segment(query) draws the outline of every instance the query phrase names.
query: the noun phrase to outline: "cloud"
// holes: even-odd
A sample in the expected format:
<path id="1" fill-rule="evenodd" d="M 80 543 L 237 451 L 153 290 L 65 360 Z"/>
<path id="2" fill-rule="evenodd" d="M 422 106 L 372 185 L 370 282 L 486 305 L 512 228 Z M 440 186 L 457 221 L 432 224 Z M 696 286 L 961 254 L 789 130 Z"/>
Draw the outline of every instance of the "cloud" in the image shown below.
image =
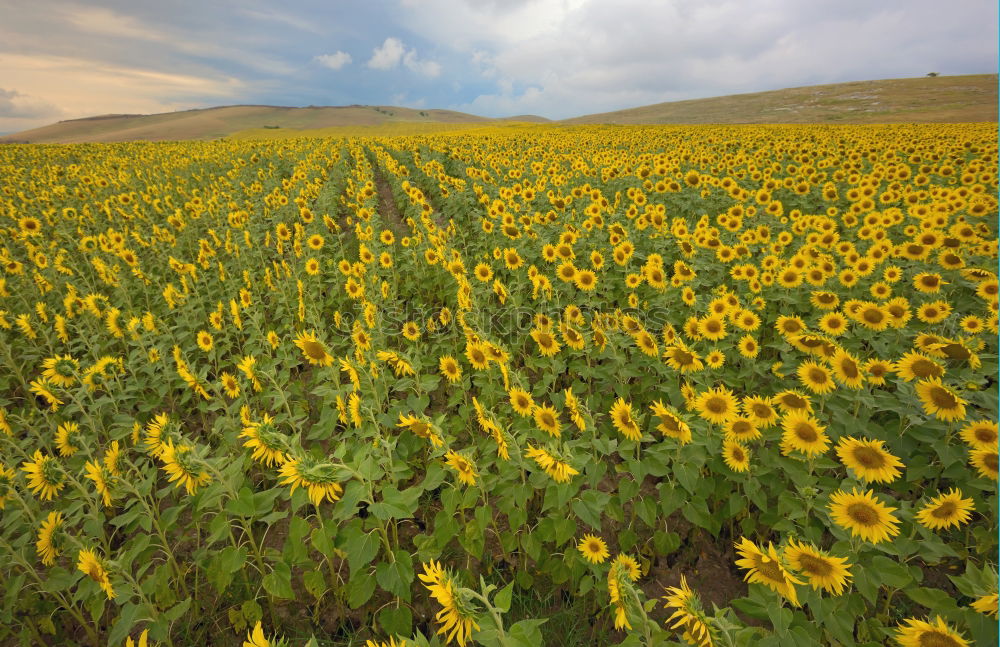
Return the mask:
<path id="1" fill-rule="evenodd" d="M 0 101 L 10 101 L 16 106 L 24 106 L 30 100 L 36 108 L 45 104 L 62 107 L 61 111 L 44 119 L 37 115 L 31 118 L 19 117 L 16 123 L 11 115 L 0 115 L 0 132 L 20 130 L 50 123 L 53 117 L 74 118 L 113 113 L 158 113 L 189 108 L 231 103 L 246 90 L 246 84 L 238 79 L 219 75 L 211 76 L 164 72 L 73 57 L 19 55 L 0 52 L 0 69 L 4 70 L 4 82 L 17 89 L 17 95 Z M 26 111 L 19 107 L 18 115 Z"/>
<path id="2" fill-rule="evenodd" d="M 398 67 L 400 63 L 413 72 L 432 78 L 439 76 L 442 69 L 440 64 L 434 61 L 420 59 L 415 49 L 407 49 L 402 41 L 393 37 L 388 37 L 381 46 L 374 49 L 372 57 L 367 63 L 368 68 L 383 70 L 390 70 Z"/>
<path id="3" fill-rule="evenodd" d="M 11 89 L 0 88 L 0 118 L 13 119 L 43 119 L 57 117 L 61 112 L 57 107 L 47 102 Z"/>
<path id="4" fill-rule="evenodd" d="M 405 52 L 405 48 L 402 42 L 398 38 L 388 37 L 381 46 L 374 49 L 373 54 L 367 65 L 370 69 L 389 70 L 397 67 Z"/>
<path id="5" fill-rule="evenodd" d="M 418 59 L 414 50 L 409 50 L 403 57 L 403 64 L 410 70 L 428 77 L 436 77 L 440 75 L 441 67 L 437 62 Z"/>
<path id="6" fill-rule="evenodd" d="M 479 77 L 478 94 L 451 102 L 452 108 L 490 115 L 531 112 L 558 118 L 661 102 L 843 81 L 921 76 L 929 71 L 953 74 L 993 72 L 997 69 L 997 4 L 958 0 L 943 13 L 935 0 L 909 0 L 904 6 L 893 3 L 871 3 L 864 0 L 759 0 L 750 4 L 736 0 L 703 0 L 695 4 L 660 0 L 529 0 L 507 3 L 494 0 L 423 0 L 402 3 L 409 30 L 426 41 L 449 44 L 454 57 L 468 61 L 466 79 Z"/>
<path id="7" fill-rule="evenodd" d="M 337 71 L 353 61 L 350 54 L 339 50 L 331 54 L 326 54 L 315 56 L 313 60 L 324 66 Z"/>

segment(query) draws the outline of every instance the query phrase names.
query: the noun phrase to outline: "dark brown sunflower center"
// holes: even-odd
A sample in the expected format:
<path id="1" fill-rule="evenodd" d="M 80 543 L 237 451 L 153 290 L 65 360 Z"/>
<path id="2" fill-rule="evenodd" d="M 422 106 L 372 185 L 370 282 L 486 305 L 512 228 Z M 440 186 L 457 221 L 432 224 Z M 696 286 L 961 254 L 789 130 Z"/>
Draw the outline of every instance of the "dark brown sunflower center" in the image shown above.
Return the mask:
<path id="1" fill-rule="evenodd" d="M 319 360 L 325 358 L 326 353 L 324 346 L 320 343 L 316 341 L 305 341 L 302 346 L 303 350 L 308 358 Z"/>
<path id="2" fill-rule="evenodd" d="M 911 364 L 911 370 L 914 375 L 920 378 L 923 378 L 941 375 L 943 372 L 940 366 L 930 360 L 920 359 Z"/>
<path id="3" fill-rule="evenodd" d="M 957 511 L 957 506 L 955 502 L 950 500 L 942 503 L 930 512 L 931 516 L 940 519 L 949 519 L 953 517 Z"/>
<path id="4" fill-rule="evenodd" d="M 921 632 L 918 639 L 918 643 L 920 647 L 960 647 L 960 643 L 950 636 L 939 631 L 931 629 L 927 630 Z"/>
<path id="5" fill-rule="evenodd" d="M 880 519 L 877 510 L 865 503 L 853 503 L 848 506 L 847 511 L 848 516 L 856 523 L 862 526 L 869 527 L 877 525 Z"/>
<path id="6" fill-rule="evenodd" d="M 935 405 L 941 409 L 955 409 L 958 405 L 958 401 L 946 388 L 934 386 L 930 391 L 930 398 Z"/>
<path id="7" fill-rule="evenodd" d="M 732 447 L 731 452 L 731 456 L 734 462 L 739 463 L 745 461 L 745 454 L 741 447 L 737 445 Z"/>
<path id="8" fill-rule="evenodd" d="M 813 367 L 809 370 L 808 375 L 810 382 L 817 384 L 822 384 L 826 383 L 828 377 L 825 371 L 820 368 Z"/>
<path id="9" fill-rule="evenodd" d="M 858 377 L 859 373 L 858 367 L 854 361 L 850 359 L 843 359 L 840 364 L 842 372 L 850 379 Z"/>
<path id="10" fill-rule="evenodd" d="M 549 427 L 554 426 L 555 422 L 554 418 L 551 413 L 545 412 L 540 415 L 540 420 L 543 426 Z"/>
<path id="11" fill-rule="evenodd" d="M 983 462 L 984 466 L 988 468 L 991 472 L 996 473 L 998 470 L 998 461 L 1000 457 L 995 453 L 984 455 Z"/>
<path id="12" fill-rule="evenodd" d="M 810 424 L 806 422 L 801 422 L 795 426 L 794 431 L 798 438 L 807 443 L 815 443 L 819 438 L 817 430 Z"/>
<path id="13" fill-rule="evenodd" d="M 693 360 L 693 355 L 685 351 L 675 351 L 673 357 L 681 366 L 691 364 Z"/>
<path id="14" fill-rule="evenodd" d="M 832 564 L 827 560 L 817 556 L 806 554 L 801 554 L 798 559 L 801 569 L 810 575 L 820 577 L 825 577 L 831 575 L 834 569 Z"/>
<path id="15" fill-rule="evenodd" d="M 785 584 L 785 574 L 779 564 L 774 560 L 766 556 L 760 556 L 757 560 L 756 570 L 765 578 L 779 584 Z"/>
<path id="16" fill-rule="evenodd" d="M 595 540 L 591 540 L 587 545 L 588 551 L 593 554 L 599 554 L 602 548 L 600 543 Z"/>
<path id="17" fill-rule="evenodd" d="M 762 404 L 755 404 L 752 408 L 753 413 L 757 418 L 766 419 L 772 417 L 772 410 L 769 406 Z"/>
<path id="18" fill-rule="evenodd" d="M 880 469 L 886 465 L 886 460 L 884 454 L 875 449 L 865 446 L 860 446 L 853 449 L 852 456 L 855 461 L 867 469 Z"/>
<path id="19" fill-rule="evenodd" d="M 872 324 L 878 324 L 883 321 L 885 316 L 881 310 L 875 309 L 867 309 L 862 315 L 865 321 Z"/>
<path id="20" fill-rule="evenodd" d="M 749 423 L 743 420 L 737 420 L 732 426 L 732 432 L 737 435 L 745 435 L 753 433 L 753 426 Z"/>
<path id="21" fill-rule="evenodd" d="M 725 413 L 728 409 L 727 401 L 723 397 L 713 396 L 706 400 L 705 407 L 707 410 L 715 414 L 720 414 Z"/>
<path id="22" fill-rule="evenodd" d="M 996 443 L 998 439 L 998 436 L 996 431 L 990 428 L 984 427 L 980 427 L 974 430 L 974 435 L 977 440 L 982 443 Z"/>

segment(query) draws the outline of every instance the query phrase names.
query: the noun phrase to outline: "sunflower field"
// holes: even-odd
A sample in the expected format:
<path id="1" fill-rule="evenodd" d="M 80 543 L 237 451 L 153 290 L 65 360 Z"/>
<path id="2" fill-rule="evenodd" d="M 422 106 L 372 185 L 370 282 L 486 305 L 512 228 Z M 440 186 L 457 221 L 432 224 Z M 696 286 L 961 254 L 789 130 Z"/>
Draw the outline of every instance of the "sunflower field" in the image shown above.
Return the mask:
<path id="1" fill-rule="evenodd" d="M 875 126 L 571 127 L 517 125 L 412 135 L 0 147 L 0 645 L 487 646 L 577 645 L 962 646 L 997 644 L 997 312 L 997 133 L 995 123 Z"/>

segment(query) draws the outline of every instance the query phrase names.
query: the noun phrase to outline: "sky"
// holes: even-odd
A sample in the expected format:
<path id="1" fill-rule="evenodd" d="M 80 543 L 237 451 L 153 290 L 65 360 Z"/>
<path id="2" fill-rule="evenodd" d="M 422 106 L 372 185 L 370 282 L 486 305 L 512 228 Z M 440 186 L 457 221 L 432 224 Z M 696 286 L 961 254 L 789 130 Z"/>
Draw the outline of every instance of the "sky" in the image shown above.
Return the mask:
<path id="1" fill-rule="evenodd" d="M 221 0 L 0 0 L 0 133 L 16 132 L 65 119 L 113 113 L 154 113 L 231 104 L 306 105 L 395 105 L 416 108 L 444 108 L 493 117 L 533 114 L 555 119 L 663 102 L 846 81 L 998 72 L 998 3 L 994 0 L 719 0 Z"/>

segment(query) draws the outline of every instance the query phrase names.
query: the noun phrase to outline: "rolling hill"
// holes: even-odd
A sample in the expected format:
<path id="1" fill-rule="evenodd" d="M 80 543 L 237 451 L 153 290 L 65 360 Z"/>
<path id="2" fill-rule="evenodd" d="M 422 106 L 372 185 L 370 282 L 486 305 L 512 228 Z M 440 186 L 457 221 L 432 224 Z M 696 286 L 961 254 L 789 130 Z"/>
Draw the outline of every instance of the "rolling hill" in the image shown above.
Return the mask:
<path id="1" fill-rule="evenodd" d="M 663 103 L 604 113 L 585 115 L 552 123 L 575 124 L 830 123 L 997 122 L 997 74 L 985 74 L 851 82 Z M 412 125 L 418 131 L 459 124 L 484 125 L 515 122 L 549 123 L 548 119 L 532 115 L 495 119 L 454 111 L 433 109 L 421 110 L 389 106 L 295 107 L 239 105 L 147 115 L 105 115 L 64 121 L 0 138 L 0 142 L 57 143 L 210 139 L 229 136 L 254 137 L 331 134 L 330 129 Z"/>
<path id="2" fill-rule="evenodd" d="M 737 95 L 663 103 L 605 113 L 582 116 L 562 121 L 569 124 L 600 124 L 820 123 L 990 122 L 997 121 L 998 91 L 998 75 L 990 74 L 865 81 L 811 86 Z"/>

